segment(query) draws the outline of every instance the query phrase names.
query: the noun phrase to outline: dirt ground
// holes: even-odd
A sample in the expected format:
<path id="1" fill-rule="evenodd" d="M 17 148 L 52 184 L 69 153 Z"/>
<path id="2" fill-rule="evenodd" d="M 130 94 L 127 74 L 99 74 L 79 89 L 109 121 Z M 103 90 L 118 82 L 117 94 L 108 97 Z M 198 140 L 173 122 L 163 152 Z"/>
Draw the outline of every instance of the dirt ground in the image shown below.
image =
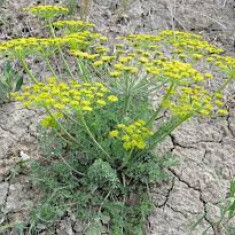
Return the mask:
<path id="1" fill-rule="evenodd" d="M 209 226 L 206 235 L 224 235 L 229 233 L 217 229 L 213 224 L 220 219 L 220 210 L 219 203 L 227 196 L 229 183 L 235 175 L 235 121 L 234 88 L 232 85 L 228 91 L 229 103 L 228 101 L 229 116 L 215 119 L 194 119 L 182 126 L 169 137 L 159 148 L 170 150 L 179 156 L 180 165 L 169 170 L 173 180 L 153 190 L 152 195 L 156 204 L 155 212 L 149 218 L 149 235 L 201 235 Z M 124 7 L 122 0 L 94 0 L 91 4 L 87 15 L 88 19 L 96 24 L 99 31 L 112 37 L 122 34 L 142 32 L 155 33 L 160 30 L 170 28 L 202 33 L 211 41 L 226 48 L 228 54 L 235 55 L 235 0 L 128 0 Z M 33 110 L 24 109 L 16 103 L 9 103 L 0 105 L 0 226 L 6 222 L 12 223 L 18 220 L 28 221 L 29 206 L 34 198 L 32 187 L 27 172 L 27 166 L 19 171 L 17 167 L 22 158 L 37 157 L 36 137 L 36 129 L 39 113 Z M 40 25 L 30 18 L 27 18 L 21 8 L 37 1 L 23 0 L 0 0 L 0 40 L 16 37 L 38 35 L 43 33 L 40 29 Z M 57 224 L 54 234 L 70 235 L 75 234 L 81 234 L 81 224 L 69 216 Z M 199 219 L 201 221 L 193 230 L 193 227 Z M 54 1 L 45 1 L 49 4 Z M 79 3 L 77 9 L 79 13 Z M 46 234 L 42 229 L 42 234 Z"/>

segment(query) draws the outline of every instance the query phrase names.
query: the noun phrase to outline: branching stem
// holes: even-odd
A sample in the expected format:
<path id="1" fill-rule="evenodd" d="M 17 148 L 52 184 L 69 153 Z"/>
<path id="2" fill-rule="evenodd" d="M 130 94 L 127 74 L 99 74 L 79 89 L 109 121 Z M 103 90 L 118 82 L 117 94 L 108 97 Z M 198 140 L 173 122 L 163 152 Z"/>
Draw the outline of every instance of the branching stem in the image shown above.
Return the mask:
<path id="1" fill-rule="evenodd" d="M 151 118 L 150 118 L 146 124 L 146 126 L 148 126 L 152 125 L 154 121 L 158 116 L 161 111 L 162 111 L 164 103 L 169 97 L 171 93 L 172 89 L 173 91 L 174 84 L 171 84 L 170 88 L 168 90 L 164 96 L 162 101 L 158 108 L 154 113 Z"/>
<path id="2" fill-rule="evenodd" d="M 37 80 L 32 73 L 29 68 L 24 58 L 22 57 L 20 58 L 19 59 L 19 60 L 21 63 L 25 71 L 29 76 L 33 82 L 37 84 L 39 82 Z"/>
<path id="3" fill-rule="evenodd" d="M 60 46 L 58 44 L 57 46 L 58 50 L 61 56 L 63 62 L 66 68 L 66 69 L 71 77 L 74 78 L 75 78 L 70 68 L 70 66 L 66 60 L 64 56 L 63 51 L 62 51 Z M 52 24 L 51 21 L 48 21 L 48 23 L 51 33 L 54 39 L 55 38 L 56 38 L 55 32 Z"/>
<path id="4" fill-rule="evenodd" d="M 82 112 L 83 111 L 79 110 L 78 113 L 80 120 L 87 133 L 97 147 L 103 152 L 105 156 L 109 159 L 111 158 L 110 156 L 103 148 L 98 142 L 95 138 L 94 136 L 87 125 Z"/>

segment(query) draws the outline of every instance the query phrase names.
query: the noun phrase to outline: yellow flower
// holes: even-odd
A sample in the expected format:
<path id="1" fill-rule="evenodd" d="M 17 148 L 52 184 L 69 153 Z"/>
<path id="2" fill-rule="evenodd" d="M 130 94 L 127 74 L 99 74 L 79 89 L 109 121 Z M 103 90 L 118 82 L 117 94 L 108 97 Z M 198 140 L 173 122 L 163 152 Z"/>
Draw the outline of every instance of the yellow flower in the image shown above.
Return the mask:
<path id="1" fill-rule="evenodd" d="M 40 124 L 45 127 L 55 127 L 56 125 L 55 121 L 54 120 L 51 116 L 46 116 L 45 118 L 40 121 Z"/>
<path id="2" fill-rule="evenodd" d="M 29 108 L 31 106 L 32 102 L 30 101 L 26 101 L 25 103 L 24 101 L 24 106 L 25 108 Z"/>
<path id="3" fill-rule="evenodd" d="M 101 36 L 99 39 L 102 41 L 108 41 L 108 38 L 105 36 Z"/>
<path id="4" fill-rule="evenodd" d="M 112 77 L 118 77 L 122 74 L 121 73 L 120 71 L 115 71 L 111 72 L 108 74 Z"/>
<path id="5" fill-rule="evenodd" d="M 103 86 L 103 87 L 100 88 L 100 91 L 105 93 L 108 92 L 108 88 L 107 88 Z"/>
<path id="6" fill-rule="evenodd" d="M 118 131 L 118 138 L 123 141 L 124 141 L 123 146 L 123 148 L 127 150 L 136 148 L 138 149 L 142 149 L 146 148 L 147 142 L 150 137 L 154 134 L 151 130 L 146 127 L 144 127 L 145 123 L 143 120 L 138 120 L 132 124 L 129 125 L 119 124 L 116 126 L 121 130 L 115 130 L 113 131 Z"/>
<path id="7" fill-rule="evenodd" d="M 214 96 L 219 99 L 223 99 L 223 95 L 220 93 L 214 93 Z"/>
<path id="8" fill-rule="evenodd" d="M 118 101 L 118 97 L 113 95 L 109 95 L 111 96 L 108 96 L 108 100 L 111 102 L 117 102 Z"/>
<path id="9" fill-rule="evenodd" d="M 208 57 L 206 60 L 208 63 L 213 62 L 215 59 L 212 57 Z"/>
<path id="10" fill-rule="evenodd" d="M 123 44 L 116 44 L 116 48 L 125 48 L 125 45 Z"/>
<path id="11" fill-rule="evenodd" d="M 105 63 L 101 60 L 98 61 L 94 62 L 94 64 L 93 64 L 95 67 L 99 67 Z"/>
<path id="12" fill-rule="evenodd" d="M 145 57 L 141 57 L 140 56 L 139 61 L 144 64 L 149 62 L 149 60 Z"/>
<path id="13" fill-rule="evenodd" d="M 119 63 L 118 63 L 114 65 L 115 69 L 120 70 L 120 71 L 124 70 L 125 66 L 123 64 Z"/>
<path id="14" fill-rule="evenodd" d="M 79 106 L 79 102 L 74 100 L 73 99 L 70 103 L 70 105 L 75 106 L 73 107 L 78 107 Z"/>
<path id="15" fill-rule="evenodd" d="M 199 54 L 194 54 L 192 55 L 194 59 L 195 58 L 197 60 L 199 60 L 203 58 L 203 55 Z"/>
<path id="16" fill-rule="evenodd" d="M 117 127 L 121 129 L 125 128 L 126 126 L 123 124 L 118 124 Z"/>
<path id="17" fill-rule="evenodd" d="M 125 63 L 129 62 L 132 58 L 133 57 L 127 57 L 129 56 L 125 57 L 120 57 L 119 60 L 120 62 L 125 64 Z"/>
<path id="18" fill-rule="evenodd" d="M 104 94 L 100 92 L 96 93 L 96 96 L 101 98 L 102 96 L 103 98 Z"/>
<path id="19" fill-rule="evenodd" d="M 94 95 L 92 94 L 86 94 L 86 98 L 87 97 L 91 99 L 95 98 L 94 97 Z"/>
<path id="20" fill-rule="evenodd" d="M 211 113 L 207 110 L 203 110 L 205 109 L 201 110 L 200 109 L 200 114 L 204 116 L 209 116 L 210 114 Z"/>
<path id="21" fill-rule="evenodd" d="M 51 18 L 62 15 L 67 14 L 69 12 L 68 8 L 60 7 L 62 6 L 46 5 L 42 5 L 40 6 L 36 6 L 32 7 L 24 8 L 24 10 L 28 11 L 33 14 L 39 17 L 46 18 Z"/>
<path id="22" fill-rule="evenodd" d="M 17 95 L 19 96 L 15 96 L 16 101 L 23 101 L 24 99 L 25 98 L 21 95 Z"/>
<path id="23" fill-rule="evenodd" d="M 83 52 L 79 50 L 71 50 L 70 52 L 71 54 L 76 56 L 82 58 L 90 60 L 93 60 L 99 56 L 98 54 L 91 54 L 84 52 Z"/>
<path id="24" fill-rule="evenodd" d="M 206 73 L 205 72 L 204 77 L 208 79 L 212 79 L 213 77 L 213 75 L 209 73 Z"/>
<path id="25" fill-rule="evenodd" d="M 99 53 L 104 53 L 109 51 L 109 48 L 102 46 L 98 46 L 94 49 Z"/>
<path id="26" fill-rule="evenodd" d="M 142 120 L 139 120 L 137 121 L 133 124 L 139 127 L 146 125 L 144 124 L 146 123 Z"/>
<path id="27" fill-rule="evenodd" d="M 84 100 L 80 103 L 85 106 L 90 106 L 91 105 L 91 101 L 87 100 Z"/>
<path id="28" fill-rule="evenodd" d="M 217 111 L 217 114 L 220 115 L 224 116 L 228 115 L 228 111 L 224 109 L 221 109 Z"/>
<path id="29" fill-rule="evenodd" d="M 45 118 L 41 120 L 40 123 L 41 125 L 45 127 L 49 127 L 50 125 L 50 120 L 47 119 L 49 118 Z"/>
<path id="30" fill-rule="evenodd" d="M 92 111 L 93 109 L 89 106 L 84 106 L 83 105 L 82 110 L 87 111 Z"/>
<path id="31" fill-rule="evenodd" d="M 57 104 L 54 104 L 54 108 L 61 110 L 63 110 L 65 107 L 65 105 L 59 103 L 55 103 Z"/>
<path id="32" fill-rule="evenodd" d="M 83 28 L 92 27 L 96 26 L 92 23 L 86 22 L 78 20 L 62 20 L 58 21 L 52 24 L 54 25 L 54 26 L 59 28 L 62 27 L 70 26 L 71 28 L 71 26 L 74 27 L 81 27 Z"/>
<path id="33" fill-rule="evenodd" d="M 119 131 L 115 130 L 110 132 L 109 131 L 109 136 L 112 137 L 118 137 L 119 133 Z"/>
<path id="34" fill-rule="evenodd" d="M 66 104 L 66 103 L 70 103 L 70 99 L 68 98 L 62 98 L 61 101 Z"/>
<path id="35" fill-rule="evenodd" d="M 215 103 L 218 107 L 220 107 L 224 106 L 224 103 L 220 100 L 215 100 L 214 104 Z"/>
<path id="36" fill-rule="evenodd" d="M 127 142 L 129 141 L 125 142 L 124 143 L 123 145 L 124 149 L 128 150 L 132 149 L 132 142 Z"/>
<path id="37" fill-rule="evenodd" d="M 102 106 L 106 105 L 106 102 L 103 100 L 97 100 L 96 102 L 97 104 Z"/>
<path id="38" fill-rule="evenodd" d="M 123 135 L 122 140 L 124 141 L 128 141 L 132 138 L 128 135 Z"/>
<path id="39" fill-rule="evenodd" d="M 136 143 L 136 147 L 139 149 L 143 149 L 147 146 L 146 145 L 144 141 L 139 141 Z"/>
<path id="40" fill-rule="evenodd" d="M 104 62 L 109 62 L 115 58 L 115 56 L 103 56 L 99 59 Z"/>
<path id="41" fill-rule="evenodd" d="M 132 67 L 131 67 L 130 71 L 129 69 L 130 73 L 134 74 L 138 73 L 138 68 Z"/>

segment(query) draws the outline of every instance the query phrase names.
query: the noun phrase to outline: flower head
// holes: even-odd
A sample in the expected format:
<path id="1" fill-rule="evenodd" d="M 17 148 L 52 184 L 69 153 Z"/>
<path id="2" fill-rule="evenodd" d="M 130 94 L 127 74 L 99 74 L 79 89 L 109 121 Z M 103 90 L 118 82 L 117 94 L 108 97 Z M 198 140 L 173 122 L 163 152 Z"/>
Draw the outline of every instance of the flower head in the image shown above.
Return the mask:
<path id="1" fill-rule="evenodd" d="M 112 131 L 109 133 L 110 137 L 115 138 L 117 138 L 123 141 L 123 145 L 124 149 L 129 150 L 137 148 L 138 149 L 143 149 L 147 147 L 147 142 L 154 133 L 149 129 L 145 126 L 145 122 L 142 120 L 138 120 L 133 123 L 129 125 L 121 124 L 117 124 L 117 129 Z"/>
<path id="2" fill-rule="evenodd" d="M 42 6 L 37 6 L 25 8 L 23 9 L 39 17 L 48 19 L 51 18 L 52 18 L 66 14 L 69 12 L 68 8 L 63 7 L 59 6 L 49 5 L 40 5 Z"/>
<path id="3" fill-rule="evenodd" d="M 70 83 L 61 82 L 57 82 L 55 78 L 48 78 L 48 84 L 38 83 L 32 86 L 25 86 L 23 92 L 18 92 L 14 94 L 15 99 L 22 102 L 28 106 L 46 107 L 52 110 L 59 111 L 59 112 L 73 109 L 71 110 L 93 111 L 94 109 L 98 109 L 108 104 L 109 103 L 118 101 L 118 98 L 116 96 L 110 95 L 109 91 L 107 87 L 101 83 L 79 83 L 75 80 L 70 81 Z M 102 97 L 102 99 L 99 98 Z"/>

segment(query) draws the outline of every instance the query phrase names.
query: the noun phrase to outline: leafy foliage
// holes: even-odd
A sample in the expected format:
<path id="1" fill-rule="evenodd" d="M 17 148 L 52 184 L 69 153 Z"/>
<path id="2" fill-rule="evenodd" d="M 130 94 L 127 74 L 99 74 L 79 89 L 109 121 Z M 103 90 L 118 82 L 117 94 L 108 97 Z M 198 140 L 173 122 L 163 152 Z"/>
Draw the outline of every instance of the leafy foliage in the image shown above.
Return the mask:
<path id="1" fill-rule="evenodd" d="M 19 91 L 23 83 L 23 76 L 16 72 L 15 71 L 11 65 L 9 61 L 5 63 L 2 71 L 0 77 L 0 101 L 6 101 L 10 99 L 10 93 L 14 91 Z"/>

